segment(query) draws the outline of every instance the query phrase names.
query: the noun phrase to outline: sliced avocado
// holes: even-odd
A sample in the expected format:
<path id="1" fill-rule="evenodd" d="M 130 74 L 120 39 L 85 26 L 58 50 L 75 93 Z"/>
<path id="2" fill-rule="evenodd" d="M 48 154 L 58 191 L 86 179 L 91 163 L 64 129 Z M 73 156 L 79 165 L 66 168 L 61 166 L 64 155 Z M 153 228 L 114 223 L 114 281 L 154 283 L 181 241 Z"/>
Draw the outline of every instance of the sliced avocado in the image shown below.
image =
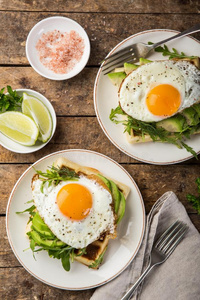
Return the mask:
<path id="1" fill-rule="evenodd" d="M 138 65 L 133 64 L 129 63 L 124 63 L 124 70 L 127 75 L 133 71 L 134 70 L 138 68 Z"/>
<path id="2" fill-rule="evenodd" d="M 144 58 L 140 58 L 140 65 L 142 65 L 152 62 L 152 61 Z"/>
<path id="3" fill-rule="evenodd" d="M 179 114 L 176 115 L 171 117 L 167 119 L 165 119 L 156 123 L 157 128 L 158 127 L 161 127 L 170 132 L 181 132 L 187 128 L 187 123 L 185 117 Z"/>
<path id="4" fill-rule="evenodd" d="M 121 197 L 120 192 L 117 186 L 114 182 L 110 180 L 111 188 L 112 195 L 114 200 L 114 205 L 115 213 L 117 213 L 119 208 Z"/>
<path id="5" fill-rule="evenodd" d="M 47 226 L 39 215 L 40 214 L 36 213 L 33 218 L 32 221 L 32 228 L 36 231 L 40 233 L 46 237 L 50 238 L 54 238 L 55 236 L 51 231 L 48 226 Z"/>
<path id="6" fill-rule="evenodd" d="M 62 247 L 66 245 L 66 244 L 61 241 L 50 240 L 46 239 L 42 239 L 39 234 L 39 233 L 34 230 L 33 229 L 30 233 L 30 234 L 32 238 L 38 246 L 48 247 L 49 248 Z"/>
<path id="7" fill-rule="evenodd" d="M 198 114 L 194 108 L 193 107 L 189 107 L 189 108 L 184 109 L 181 114 L 185 117 L 188 125 L 190 126 L 197 125 L 199 122 L 199 118 Z"/>
<path id="8" fill-rule="evenodd" d="M 111 73 L 108 73 L 108 76 L 111 81 L 114 85 L 119 87 L 121 83 L 126 76 L 126 73 L 124 72 L 115 72 Z"/>
<path id="9" fill-rule="evenodd" d="M 102 175 L 100 174 L 98 174 L 98 175 L 106 185 L 111 192 L 112 192 L 111 184 L 109 180 Z"/>
<path id="10" fill-rule="evenodd" d="M 196 103 L 198 104 L 195 104 L 191 107 L 194 108 L 197 113 L 200 119 L 200 103 Z"/>
<path id="11" fill-rule="evenodd" d="M 116 68 L 115 67 L 114 72 L 125 72 L 125 71 L 124 67 L 118 67 L 120 68 Z"/>
<path id="12" fill-rule="evenodd" d="M 117 214 L 117 224 L 120 222 L 124 215 L 125 211 L 126 204 L 126 200 L 122 192 L 120 192 L 120 197 L 121 195 L 120 200 L 119 208 Z"/>

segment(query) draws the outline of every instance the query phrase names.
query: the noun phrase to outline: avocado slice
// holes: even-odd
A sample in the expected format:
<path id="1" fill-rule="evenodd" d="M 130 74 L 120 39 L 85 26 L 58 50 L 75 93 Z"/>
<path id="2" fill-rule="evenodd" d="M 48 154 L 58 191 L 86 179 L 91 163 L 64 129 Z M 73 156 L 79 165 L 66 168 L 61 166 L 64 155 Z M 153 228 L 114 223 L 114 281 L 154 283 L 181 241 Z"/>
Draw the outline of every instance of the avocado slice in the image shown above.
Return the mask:
<path id="1" fill-rule="evenodd" d="M 184 109 L 181 114 L 185 117 L 188 125 L 191 126 L 197 125 L 199 122 L 199 118 L 198 114 L 194 108 L 193 107 L 189 107 L 189 108 Z"/>
<path id="2" fill-rule="evenodd" d="M 108 73 L 108 76 L 111 81 L 113 84 L 114 85 L 119 87 L 121 83 L 126 76 L 126 73 L 124 72 L 111 72 L 113 73 Z"/>
<path id="3" fill-rule="evenodd" d="M 47 226 L 39 215 L 40 214 L 36 213 L 33 218 L 32 221 L 32 227 L 33 229 L 41 234 L 46 237 L 51 239 L 52 238 L 56 237 L 55 236 L 51 231 L 48 226 Z"/>
<path id="4" fill-rule="evenodd" d="M 192 108 L 194 108 L 197 113 L 200 119 L 200 103 L 197 103 L 193 105 Z"/>
<path id="5" fill-rule="evenodd" d="M 115 213 L 118 213 L 118 211 L 120 203 L 121 197 L 120 192 L 117 186 L 114 182 L 110 180 L 111 188 L 112 195 L 114 200 L 114 205 Z"/>
<path id="6" fill-rule="evenodd" d="M 106 185 L 111 192 L 112 192 L 111 184 L 109 180 L 102 175 L 100 174 L 98 174 L 98 175 Z"/>
<path id="7" fill-rule="evenodd" d="M 117 214 L 117 224 L 120 222 L 124 215 L 125 211 L 126 204 L 126 200 L 122 192 L 120 192 L 120 201 L 119 208 Z"/>
<path id="8" fill-rule="evenodd" d="M 156 124 L 157 127 L 161 127 L 170 132 L 180 132 L 184 131 L 187 127 L 188 126 L 186 121 L 185 117 L 179 114 L 176 115 L 171 117 L 158 122 Z"/>
<path id="9" fill-rule="evenodd" d="M 139 62 L 140 60 L 140 65 L 142 65 L 152 62 L 152 61 L 144 58 L 140 58 Z"/>
<path id="10" fill-rule="evenodd" d="M 30 233 L 31 237 L 39 247 L 40 246 L 51 248 L 60 247 L 66 246 L 66 244 L 61 241 L 57 240 L 59 241 L 54 240 L 42 239 L 38 232 L 37 232 L 34 230 L 33 229 Z"/>
<path id="11" fill-rule="evenodd" d="M 127 75 L 133 71 L 134 70 L 138 68 L 138 65 L 133 64 L 129 63 L 124 63 L 124 70 Z"/>

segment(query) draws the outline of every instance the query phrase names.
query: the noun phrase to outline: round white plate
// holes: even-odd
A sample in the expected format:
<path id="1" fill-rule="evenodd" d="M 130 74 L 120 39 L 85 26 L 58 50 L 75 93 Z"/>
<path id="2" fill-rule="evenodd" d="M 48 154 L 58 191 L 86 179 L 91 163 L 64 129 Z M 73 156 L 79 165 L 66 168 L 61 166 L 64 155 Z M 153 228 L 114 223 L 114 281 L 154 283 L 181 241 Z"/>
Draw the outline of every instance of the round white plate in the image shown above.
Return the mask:
<path id="1" fill-rule="evenodd" d="M 54 109 L 52 105 L 48 99 L 40 93 L 30 89 L 16 89 L 17 93 L 21 96 L 22 96 L 24 92 L 39 99 L 48 109 L 52 118 L 52 122 L 53 124 L 51 136 L 47 142 L 43 143 L 39 141 L 36 141 L 35 145 L 31 146 L 25 146 L 18 143 L 12 140 L 0 132 L 0 145 L 9 150 L 16 153 L 22 153 L 20 154 L 31 153 L 37 151 L 44 147 L 45 145 L 49 143 L 55 132 L 56 128 L 56 122 L 57 124 L 56 118 L 56 114 Z"/>
<path id="2" fill-rule="evenodd" d="M 145 223 L 145 212 L 142 197 L 136 184 L 126 170 L 110 158 L 98 153 L 86 150 L 75 150 L 67 150 L 54 153 L 43 158 L 38 161 L 33 165 L 36 169 L 45 171 L 58 157 L 62 156 L 80 164 L 96 168 L 107 176 L 122 182 L 130 187 L 131 191 L 128 197 L 126 211 L 123 219 L 117 228 L 118 236 L 115 240 L 110 240 L 107 250 L 105 254 L 103 263 L 98 270 L 93 270 L 77 262 L 72 263 L 70 272 L 66 272 L 63 268 L 60 260 L 50 258 L 46 252 L 42 251 L 35 254 L 36 259 L 35 261 L 31 250 L 23 251 L 29 247 L 29 241 L 25 234 L 25 230 L 28 219 L 28 213 L 17 215 L 16 212 L 22 211 L 32 205 L 24 203 L 32 199 L 31 190 L 31 180 L 34 173 L 32 166 L 27 169 L 19 179 L 13 189 L 10 196 L 7 208 L 6 224 L 8 238 L 12 249 L 18 260 L 27 271 L 39 280 L 52 286 L 63 289 L 74 290 L 90 289 L 106 283 L 120 274 L 130 263 L 135 256 L 139 248 L 143 238 Z"/>
<path id="3" fill-rule="evenodd" d="M 79 73 L 86 65 L 90 55 L 90 42 L 87 34 L 83 27 L 75 21 L 69 18 L 58 16 L 53 16 L 55 17 L 50 17 L 42 20 L 35 25 L 31 30 L 28 35 L 26 42 L 26 55 L 29 62 L 35 71 L 44 77 L 53 80 L 65 80 L 73 77 Z M 40 38 L 42 34 L 51 31 L 56 30 L 63 32 L 69 32 L 74 29 L 82 38 L 84 40 L 85 46 L 83 54 L 81 59 L 75 66 L 71 71 L 65 74 L 58 74 L 52 71 L 47 68 L 41 63 L 35 46 L 37 42 Z"/>
<path id="4" fill-rule="evenodd" d="M 94 86 L 94 104 L 97 117 L 100 124 L 104 132 L 113 144 L 126 154 L 135 159 L 148 163 L 164 165 L 178 163 L 194 157 L 184 149 L 179 149 L 173 145 L 165 143 L 154 143 L 154 142 L 135 144 L 130 144 L 127 142 L 124 132 L 124 126 L 121 124 L 115 124 L 109 120 L 109 116 L 112 108 L 116 108 L 118 105 L 118 89 L 111 82 L 107 76 L 102 73 L 101 69 L 99 69 Z M 147 43 L 150 41 L 154 43 L 177 34 L 177 31 L 159 29 L 157 30 L 151 30 L 142 32 L 129 37 L 117 45 L 109 54 L 110 54 L 134 43 L 141 42 Z M 174 41 L 168 42 L 167 45 L 169 49 L 176 48 L 179 52 L 184 52 L 188 55 L 195 55 L 199 56 L 200 50 L 200 42 L 191 37 L 184 37 Z M 196 135 L 185 142 L 194 149 L 198 154 L 200 151 L 200 135 Z M 151 60 L 164 60 L 169 58 L 159 53 L 155 52 L 147 58 Z"/>

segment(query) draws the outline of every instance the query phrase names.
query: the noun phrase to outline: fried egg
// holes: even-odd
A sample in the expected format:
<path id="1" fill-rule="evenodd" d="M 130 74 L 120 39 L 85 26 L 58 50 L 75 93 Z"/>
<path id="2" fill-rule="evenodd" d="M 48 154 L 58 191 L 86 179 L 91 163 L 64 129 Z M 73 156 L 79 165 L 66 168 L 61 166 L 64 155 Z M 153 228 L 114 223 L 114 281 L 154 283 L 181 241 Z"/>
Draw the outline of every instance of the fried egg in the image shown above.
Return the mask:
<path id="1" fill-rule="evenodd" d="M 122 83 L 119 92 L 119 103 L 123 111 L 135 119 L 147 122 L 156 122 L 169 117 L 191 106 L 195 103 L 200 101 L 200 71 L 193 64 L 188 61 L 174 61 L 155 61 L 141 66 L 126 77 Z"/>
<path id="2" fill-rule="evenodd" d="M 115 215 L 113 211 L 113 200 L 110 192 L 102 186 L 96 181 L 85 176 L 81 175 L 77 181 L 62 181 L 57 186 L 53 185 L 49 186 L 46 183 L 42 193 L 41 188 L 42 181 L 39 179 L 33 180 L 32 187 L 32 194 L 35 205 L 40 215 L 46 224 L 48 226 L 58 239 L 71 246 L 77 249 L 86 247 L 86 246 L 99 238 L 102 233 L 107 232 L 112 235 L 115 231 Z"/>

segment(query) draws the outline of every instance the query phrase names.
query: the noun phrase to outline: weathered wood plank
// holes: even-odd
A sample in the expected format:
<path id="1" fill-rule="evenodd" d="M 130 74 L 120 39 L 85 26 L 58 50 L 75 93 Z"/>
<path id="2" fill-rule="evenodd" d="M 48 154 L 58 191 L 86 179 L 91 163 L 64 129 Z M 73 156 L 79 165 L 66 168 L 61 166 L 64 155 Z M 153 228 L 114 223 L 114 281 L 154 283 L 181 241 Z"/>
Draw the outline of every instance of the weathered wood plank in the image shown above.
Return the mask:
<path id="1" fill-rule="evenodd" d="M 51 102 L 55 109 L 57 115 L 62 116 L 70 116 L 79 115 L 83 116 L 95 115 L 93 100 L 93 94 L 94 80 L 96 76 L 98 68 L 86 68 L 79 74 L 75 77 L 69 80 L 63 81 L 51 81 L 43 77 L 38 74 L 30 67 L 0 67 L 0 88 L 8 86 L 6 85 L 11 85 L 13 89 L 18 89 L 23 88 L 32 89 L 39 92 L 45 96 Z"/>
<path id="2" fill-rule="evenodd" d="M 195 182 L 196 178 L 199 177 L 199 165 L 176 165 L 176 169 L 173 165 L 164 167 L 162 166 L 148 165 L 129 164 L 123 165 L 125 168 L 135 180 L 143 196 L 147 214 L 152 206 L 159 197 L 164 193 L 170 190 L 176 193 L 180 200 L 186 208 L 188 212 L 194 212 L 193 208 L 186 198 L 186 193 L 197 194 L 197 188 Z M 11 191 L 14 185 L 17 180 L 27 168 L 29 165 L 25 164 L 21 165 L 15 164 L 17 165 L 2 164 L 0 171 L 0 189 L 1 193 L 0 210 L 0 214 L 5 214 L 7 202 Z"/>
<path id="3" fill-rule="evenodd" d="M 56 151 L 68 149 L 86 149 L 96 151 L 106 155 L 112 158 L 120 163 L 141 163 L 137 161 L 123 153 L 114 146 L 106 136 L 102 130 L 96 118 L 97 117 L 57 117 L 57 127 L 54 136 L 50 142 L 45 147 L 38 151 L 33 153 L 27 154 L 20 154 L 12 152 L 0 146 L 0 163 L 32 163 L 44 156 Z M 195 158 L 191 160 L 184 163 L 185 164 L 191 163 L 196 164 L 200 164 Z"/>
<path id="4" fill-rule="evenodd" d="M 88 64 L 91 65 L 97 65 L 114 46 L 125 38 L 135 33 L 145 30 L 157 28 L 168 28 L 182 31 L 183 30 L 199 22 L 199 14 L 185 14 L 180 16 L 179 14 L 130 14 L 84 13 L 86 14 L 77 13 L 71 14 L 67 13 L 61 14 L 64 16 L 69 17 L 80 23 L 86 30 L 89 36 L 91 43 L 91 55 Z M 25 43 L 28 33 L 37 22 L 47 17 L 57 15 L 57 13 L 27 12 L 0 12 L 1 41 L 0 54 L 0 64 L 27 64 L 28 62 L 25 55 Z M 200 39 L 200 33 L 193 35 Z"/>
<path id="5" fill-rule="evenodd" d="M 58 0 L 52 1 L 44 0 L 46 1 L 41 1 L 37 0 L 33 1 L 19 0 L 11 1 L 1 0 L 1 10 L 10 10 L 39 11 L 74 12 L 111 12 L 140 13 L 186 13 L 199 13 L 199 0 L 192 1 L 168 0 L 169 1 L 146 0 L 142 1 L 138 0 L 101 0 L 78 1 L 74 2 L 74 0 L 62 1 Z"/>
<path id="6" fill-rule="evenodd" d="M 95 290 L 77 291 L 67 291 L 59 289 L 54 288 L 46 285 L 42 283 L 29 274 L 25 269 L 20 267 L 21 268 L 0 268 L 0 280 L 1 284 L 0 287 L 0 298 L 6 300 L 14 299 L 19 300 L 50 300 L 57 299 L 62 300 L 66 299 L 71 300 L 77 299 L 88 300 L 91 296 Z"/>

